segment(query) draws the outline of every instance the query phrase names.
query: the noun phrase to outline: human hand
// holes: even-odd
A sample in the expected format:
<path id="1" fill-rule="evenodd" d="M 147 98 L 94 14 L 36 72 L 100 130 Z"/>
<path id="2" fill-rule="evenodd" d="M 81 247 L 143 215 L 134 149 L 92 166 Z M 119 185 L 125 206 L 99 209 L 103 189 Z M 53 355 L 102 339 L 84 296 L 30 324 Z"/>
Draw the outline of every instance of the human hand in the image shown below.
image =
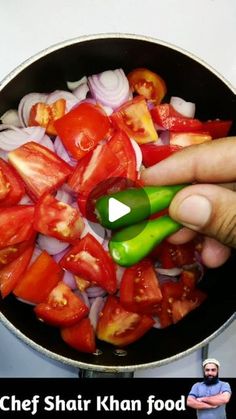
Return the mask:
<path id="1" fill-rule="evenodd" d="M 186 227 L 181 230 L 170 238 L 171 243 L 183 243 L 192 239 L 197 232 L 205 236 L 202 252 L 202 259 L 205 266 L 216 267 L 224 263 L 229 257 L 231 247 L 236 247 L 236 137 L 228 137 L 185 148 L 150 168 L 144 169 L 141 175 L 143 182 L 147 185 L 168 185 L 182 183 L 195 183 L 177 193 L 170 205 L 169 212 L 171 217 Z"/>

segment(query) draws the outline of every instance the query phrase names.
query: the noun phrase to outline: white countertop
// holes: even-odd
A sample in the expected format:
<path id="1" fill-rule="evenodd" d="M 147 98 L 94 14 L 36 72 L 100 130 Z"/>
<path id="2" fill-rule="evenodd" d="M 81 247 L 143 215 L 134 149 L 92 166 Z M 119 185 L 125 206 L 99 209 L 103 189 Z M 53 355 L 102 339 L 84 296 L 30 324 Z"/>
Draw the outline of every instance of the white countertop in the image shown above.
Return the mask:
<path id="1" fill-rule="evenodd" d="M 236 87 L 236 0 L 85 0 L 41 0 L 37 3 L 30 0 L 0 0 L 0 14 L 1 18 L 0 33 L 0 81 L 18 65 L 31 56 L 48 47 L 59 42 L 79 36 L 100 33 L 129 33 L 148 36 L 169 42 L 190 52 L 204 60 L 225 77 L 232 85 Z M 0 325 L 0 377 L 76 377 L 78 373 L 76 369 L 62 365 L 44 357 L 25 345 L 9 332 L 4 326 Z M 210 343 L 209 356 L 218 358 L 222 362 L 221 375 L 227 377 L 236 377 L 235 355 L 236 339 L 236 320 L 224 332 Z M 179 360 L 162 367 L 143 370 L 135 373 L 136 377 L 191 377 L 201 376 L 201 351 L 199 350 Z"/>

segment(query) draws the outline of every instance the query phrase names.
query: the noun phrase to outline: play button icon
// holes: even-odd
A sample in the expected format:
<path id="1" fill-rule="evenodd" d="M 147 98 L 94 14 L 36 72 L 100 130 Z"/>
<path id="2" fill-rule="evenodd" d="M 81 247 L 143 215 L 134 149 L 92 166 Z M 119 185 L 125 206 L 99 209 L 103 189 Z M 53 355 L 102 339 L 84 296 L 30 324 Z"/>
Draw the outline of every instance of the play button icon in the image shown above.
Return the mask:
<path id="1" fill-rule="evenodd" d="M 110 222 L 113 222 L 117 220 L 130 213 L 131 212 L 131 208 L 123 203 L 116 199 L 111 197 L 108 201 L 108 217 Z"/>

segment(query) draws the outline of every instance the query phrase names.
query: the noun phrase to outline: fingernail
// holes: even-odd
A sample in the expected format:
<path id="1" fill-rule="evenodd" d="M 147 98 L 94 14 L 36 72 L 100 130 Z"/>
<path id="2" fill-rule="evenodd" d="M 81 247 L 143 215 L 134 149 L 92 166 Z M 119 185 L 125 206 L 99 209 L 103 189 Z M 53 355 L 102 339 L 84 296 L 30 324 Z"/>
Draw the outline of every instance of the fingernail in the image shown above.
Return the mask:
<path id="1" fill-rule="evenodd" d="M 191 195 L 186 198 L 181 202 L 177 206 L 174 211 L 175 215 L 179 222 L 190 228 L 194 230 L 199 230 L 205 226 L 209 222 L 212 212 L 212 205 L 210 201 L 204 196 L 200 195 Z"/>

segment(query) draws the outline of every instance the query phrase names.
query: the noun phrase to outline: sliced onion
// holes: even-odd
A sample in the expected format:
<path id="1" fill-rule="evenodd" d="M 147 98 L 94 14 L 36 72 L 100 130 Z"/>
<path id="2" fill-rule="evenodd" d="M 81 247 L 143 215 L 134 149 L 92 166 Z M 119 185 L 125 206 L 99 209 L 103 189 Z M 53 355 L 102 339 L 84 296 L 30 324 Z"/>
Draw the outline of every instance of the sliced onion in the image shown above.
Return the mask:
<path id="1" fill-rule="evenodd" d="M 65 249 L 53 255 L 53 258 L 58 264 L 59 262 L 66 253 L 67 253 L 68 249 L 68 248 Z"/>
<path id="2" fill-rule="evenodd" d="M 120 288 L 120 284 L 124 273 L 126 269 L 126 268 L 119 265 L 117 265 L 116 273 L 117 283 L 118 288 Z"/>
<path id="3" fill-rule="evenodd" d="M 85 304 L 90 310 L 90 301 L 86 293 L 87 292 L 81 292 L 81 291 L 77 289 L 78 290 L 75 290 L 74 294 L 78 296 Z"/>
<path id="4" fill-rule="evenodd" d="M 136 161 L 136 168 L 137 172 L 139 172 L 141 168 L 142 164 L 142 153 L 140 148 L 137 142 L 133 139 L 131 139 L 131 142 L 135 153 Z"/>
<path id="5" fill-rule="evenodd" d="M 185 100 L 179 97 L 172 96 L 170 100 L 170 104 L 174 107 L 175 110 L 181 114 L 186 117 L 193 118 L 195 114 L 196 107 L 195 103 L 185 101 Z"/>
<path id="6" fill-rule="evenodd" d="M 35 246 L 31 259 L 29 263 L 29 266 L 33 264 L 35 260 L 39 257 L 42 252 L 42 249 L 38 248 L 40 247 Z"/>
<path id="7" fill-rule="evenodd" d="M 53 142 L 48 135 L 44 135 L 40 141 L 40 144 L 52 151 L 55 152 L 55 150 Z"/>
<path id="8" fill-rule="evenodd" d="M 160 134 L 159 135 L 159 144 L 156 145 L 169 145 L 170 143 L 170 132 L 167 130 L 163 131 L 162 130 Z"/>
<path id="9" fill-rule="evenodd" d="M 56 154 L 66 162 L 69 163 L 71 159 L 70 155 L 69 154 L 63 144 L 60 138 L 57 136 L 54 142 L 54 147 Z"/>
<path id="10" fill-rule="evenodd" d="M 164 269 L 159 267 L 155 267 L 155 271 L 158 273 L 163 275 L 176 277 L 176 276 L 180 275 L 183 269 L 182 268 L 178 268 Z"/>
<path id="11" fill-rule="evenodd" d="M 21 128 L 11 127 L 11 129 L 7 129 L 3 131 L 0 132 L 0 147 L 2 150 L 9 151 L 13 150 L 28 142 L 32 141 L 39 142 L 43 137 L 45 133 L 45 128 L 39 127 L 33 127 Z"/>
<path id="12" fill-rule="evenodd" d="M 0 158 L 1 158 L 6 161 L 8 160 L 8 152 L 4 150 L 0 149 Z"/>
<path id="13" fill-rule="evenodd" d="M 98 286 L 94 286 L 87 288 L 87 290 L 86 291 L 89 298 L 94 298 L 99 296 L 103 296 L 106 295 L 106 292 L 102 287 Z"/>
<path id="14" fill-rule="evenodd" d="M 34 204 L 33 202 L 27 194 L 23 195 L 23 196 L 19 202 L 18 205 L 29 205 Z"/>
<path id="15" fill-rule="evenodd" d="M 89 221 L 85 218 L 83 218 L 83 219 L 85 226 L 83 231 L 81 235 L 81 239 L 82 238 L 88 234 L 88 233 L 92 235 L 100 244 L 104 244 L 103 243 L 105 236 L 105 230 L 100 224 Z"/>
<path id="16" fill-rule="evenodd" d="M 105 106 L 109 106 L 114 110 L 128 100 L 130 92 L 129 83 L 124 71 L 120 67 L 120 69 L 104 71 L 104 72 L 97 74 L 88 77 L 88 82 L 91 93 L 94 98 L 100 103 Z"/>
<path id="17" fill-rule="evenodd" d="M 94 329 L 95 330 L 96 330 L 97 324 L 99 317 L 99 315 L 102 310 L 105 303 L 105 302 L 104 298 L 100 297 L 96 297 L 98 298 L 95 298 L 92 304 L 90 309 L 89 316 L 88 316 L 92 325 Z"/>
<path id="18" fill-rule="evenodd" d="M 37 240 L 39 246 L 42 250 L 46 250 L 50 255 L 55 255 L 61 252 L 66 249 L 69 245 L 69 243 L 60 241 L 55 238 L 46 236 L 41 234 L 39 234 Z"/>
<path id="19" fill-rule="evenodd" d="M 21 123 L 19 118 L 18 111 L 14 109 L 10 109 L 4 113 L 0 118 L 0 119 L 2 122 L 2 124 L 5 124 L 12 125 L 17 127 L 21 127 Z"/>
<path id="20" fill-rule="evenodd" d="M 73 274 L 70 272 L 66 270 L 64 273 L 63 280 L 63 281 L 67 286 L 73 290 L 77 289 L 77 285 Z M 55 258 L 54 259 L 55 261 Z"/>
<path id="21" fill-rule="evenodd" d="M 77 87 L 72 91 L 73 95 L 77 98 L 79 102 L 85 99 L 86 99 L 87 95 L 89 91 L 89 88 L 87 83 L 83 83 Z"/>
<path id="22" fill-rule="evenodd" d="M 57 190 L 56 196 L 55 196 L 57 200 L 64 203 L 69 205 L 71 204 L 73 199 L 72 198 L 71 194 L 64 189 L 62 188 L 61 188 Z"/>
<path id="23" fill-rule="evenodd" d="M 68 81 L 66 82 L 68 89 L 72 91 L 81 85 L 87 83 L 87 78 L 88 77 L 84 76 L 80 79 L 75 81 Z"/>
<path id="24" fill-rule="evenodd" d="M 18 108 L 18 113 L 20 122 L 22 126 L 27 126 L 28 124 L 29 116 L 32 106 L 39 102 L 46 102 L 48 95 L 49 94 L 41 93 L 37 93 L 33 92 L 35 93 L 30 93 L 24 96 L 23 97 L 20 102 Z"/>

